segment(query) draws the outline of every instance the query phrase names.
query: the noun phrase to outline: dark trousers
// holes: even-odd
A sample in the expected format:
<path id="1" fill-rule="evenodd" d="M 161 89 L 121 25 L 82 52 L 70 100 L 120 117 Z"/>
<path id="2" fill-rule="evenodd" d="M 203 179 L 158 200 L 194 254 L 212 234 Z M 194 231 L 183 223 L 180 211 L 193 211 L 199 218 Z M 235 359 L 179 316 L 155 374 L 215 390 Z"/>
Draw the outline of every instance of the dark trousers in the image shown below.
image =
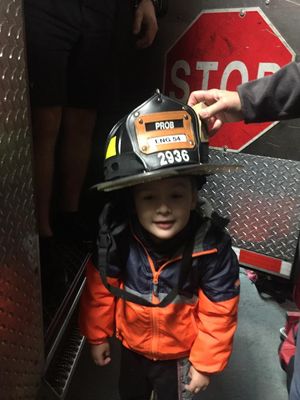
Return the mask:
<path id="1" fill-rule="evenodd" d="M 184 359 L 176 360 L 152 361 L 136 353 L 129 350 L 122 346 L 119 388 L 120 396 L 121 400 L 149 400 L 152 390 L 155 390 L 157 400 L 175 400 L 192 399 L 192 395 L 184 389 L 184 384 L 187 383 L 187 375 L 189 367 L 188 360 Z"/>

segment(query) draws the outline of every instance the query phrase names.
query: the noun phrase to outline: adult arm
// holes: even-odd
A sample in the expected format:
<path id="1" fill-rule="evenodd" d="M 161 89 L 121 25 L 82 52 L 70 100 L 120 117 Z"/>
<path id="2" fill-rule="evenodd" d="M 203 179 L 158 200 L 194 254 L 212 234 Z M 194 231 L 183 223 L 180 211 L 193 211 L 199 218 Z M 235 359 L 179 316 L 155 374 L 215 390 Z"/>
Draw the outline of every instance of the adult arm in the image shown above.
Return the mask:
<path id="1" fill-rule="evenodd" d="M 292 62 L 271 75 L 239 85 L 237 89 L 241 102 L 241 109 L 246 123 L 279 120 L 294 118 L 300 117 L 300 63 Z"/>
<path id="2" fill-rule="evenodd" d="M 245 120 L 246 123 L 286 119 L 300 117 L 300 63 L 292 62 L 271 75 L 239 85 L 236 91 L 231 91 L 215 89 L 205 90 L 198 90 L 191 93 L 188 100 L 189 106 L 194 106 L 201 102 L 207 107 L 196 110 L 200 118 L 206 121 L 209 127 L 210 134 L 214 134 L 221 128 L 224 123 Z"/>

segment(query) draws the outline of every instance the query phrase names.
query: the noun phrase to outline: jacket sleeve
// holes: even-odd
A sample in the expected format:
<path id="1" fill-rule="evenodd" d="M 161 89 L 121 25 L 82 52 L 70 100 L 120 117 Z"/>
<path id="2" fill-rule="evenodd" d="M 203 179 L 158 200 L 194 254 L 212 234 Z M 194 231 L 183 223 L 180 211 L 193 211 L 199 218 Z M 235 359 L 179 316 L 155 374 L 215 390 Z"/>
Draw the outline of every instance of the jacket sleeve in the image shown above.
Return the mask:
<path id="1" fill-rule="evenodd" d="M 114 334 L 115 316 L 115 298 L 103 285 L 99 272 L 93 264 L 91 260 L 89 260 L 86 267 L 86 279 L 85 286 L 82 293 L 80 301 L 79 322 L 79 327 L 81 332 L 87 339 L 90 344 L 101 344 Z M 109 283 L 116 286 L 120 286 L 117 278 L 108 278 Z"/>
<path id="2" fill-rule="evenodd" d="M 271 75 L 239 85 L 237 89 L 241 100 L 243 114 L 246 123 L 257 122 L 281 120 L 300 117 L 300 63 L 292 62 Z"/>
<path id="3" fill-rule="evenodd" d="M 239 266 L 235 254 L 231 248 L 230 241 L 229 241 L 218 254 L 218 259 L 214 262 L 212 257 L 207 269 L 207 273 L 202 277 L 203 285 L 199 292 L 198 314 L 196 322 L 198 330 L 198 334 L 191 349 L 190 360 L 193 366 L 199 371 L 209 373 L 215 373 L 223 370 L 226 366 L 232 351 L 233 338 L 237 327 L 237 316 L 239 297 Z"/>

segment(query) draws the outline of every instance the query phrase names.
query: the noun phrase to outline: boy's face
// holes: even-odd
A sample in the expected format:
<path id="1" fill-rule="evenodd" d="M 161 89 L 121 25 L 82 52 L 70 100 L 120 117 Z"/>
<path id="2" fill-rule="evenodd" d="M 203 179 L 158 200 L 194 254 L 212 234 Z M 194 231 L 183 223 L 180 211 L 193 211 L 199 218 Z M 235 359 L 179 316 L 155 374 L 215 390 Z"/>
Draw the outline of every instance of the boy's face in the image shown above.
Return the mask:
<path id="1" fill-rule="evenodd" d="M 133 190 L 135 208 L 138 219 L 142 226 L 146 230 L 157 239 L 164 240 L 172 238 L 185 227 L 189 219 L 191 210 L 195 208 L 197 199 L 197 193 L 190 178 L 185 177 L 178 177 L 143 184 L 135 186 Z"/>

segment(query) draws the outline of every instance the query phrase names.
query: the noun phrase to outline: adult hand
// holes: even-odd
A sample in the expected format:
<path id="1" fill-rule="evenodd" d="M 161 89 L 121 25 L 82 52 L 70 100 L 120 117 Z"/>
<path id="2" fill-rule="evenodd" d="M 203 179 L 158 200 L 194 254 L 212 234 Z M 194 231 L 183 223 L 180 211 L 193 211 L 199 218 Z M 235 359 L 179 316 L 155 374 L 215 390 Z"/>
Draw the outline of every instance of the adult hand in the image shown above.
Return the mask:
<path id="1" fill-rule="evenodd" d="M 201 119 L 206 121 L 210 135 L 213 135 L 226 122 L 235 122 L 243 120 L 244 118 L 241 108 L 241 101 L 238 92 L 234 91 L 228 91 L 216 89 L 211 89 L 209 90 L 203 90 L 193 91 L 190 95 L 188 101 L 188 105 L 193 106 L 201 102 L 203 102 L 206 107 L 204 107 L 198 111 L 199 116 Z"/>
<path id="2" fill-rule="evenodd" d="M 191 366 L 189 371 L 190 383 L 187 385 L 185 385 L 185 389 L 186 389 L 193 393 L 197 393 L 202 390 L 206 390 L 206 389 L 210 382 L 210 379 L 208 375 L 200 372 L 196 370 L 193 366 Z"/>
<path id="3" fill-rule="evenodd" d="M 155 38 L 156 34 L 158 30 L 158 25 L 154 6 L 151 0 L 141 0 L 138 6 L 135 11 L 133 25 L 133 34 L 138 36 L 137 43 L 136 41 L 136 46 L 141 49 L 148 47 L 152 44 Z"/>
<path id="4" fill-rule="evenodd" d="M 91 344 L 90 347 L 91 355 L 96 365 L 103 366 L 104 366 L 110 363 L 111 359 L 110 354 L 110 346 L 108 342 L 103 343 L 98 345 L 95 345 Z"/>

